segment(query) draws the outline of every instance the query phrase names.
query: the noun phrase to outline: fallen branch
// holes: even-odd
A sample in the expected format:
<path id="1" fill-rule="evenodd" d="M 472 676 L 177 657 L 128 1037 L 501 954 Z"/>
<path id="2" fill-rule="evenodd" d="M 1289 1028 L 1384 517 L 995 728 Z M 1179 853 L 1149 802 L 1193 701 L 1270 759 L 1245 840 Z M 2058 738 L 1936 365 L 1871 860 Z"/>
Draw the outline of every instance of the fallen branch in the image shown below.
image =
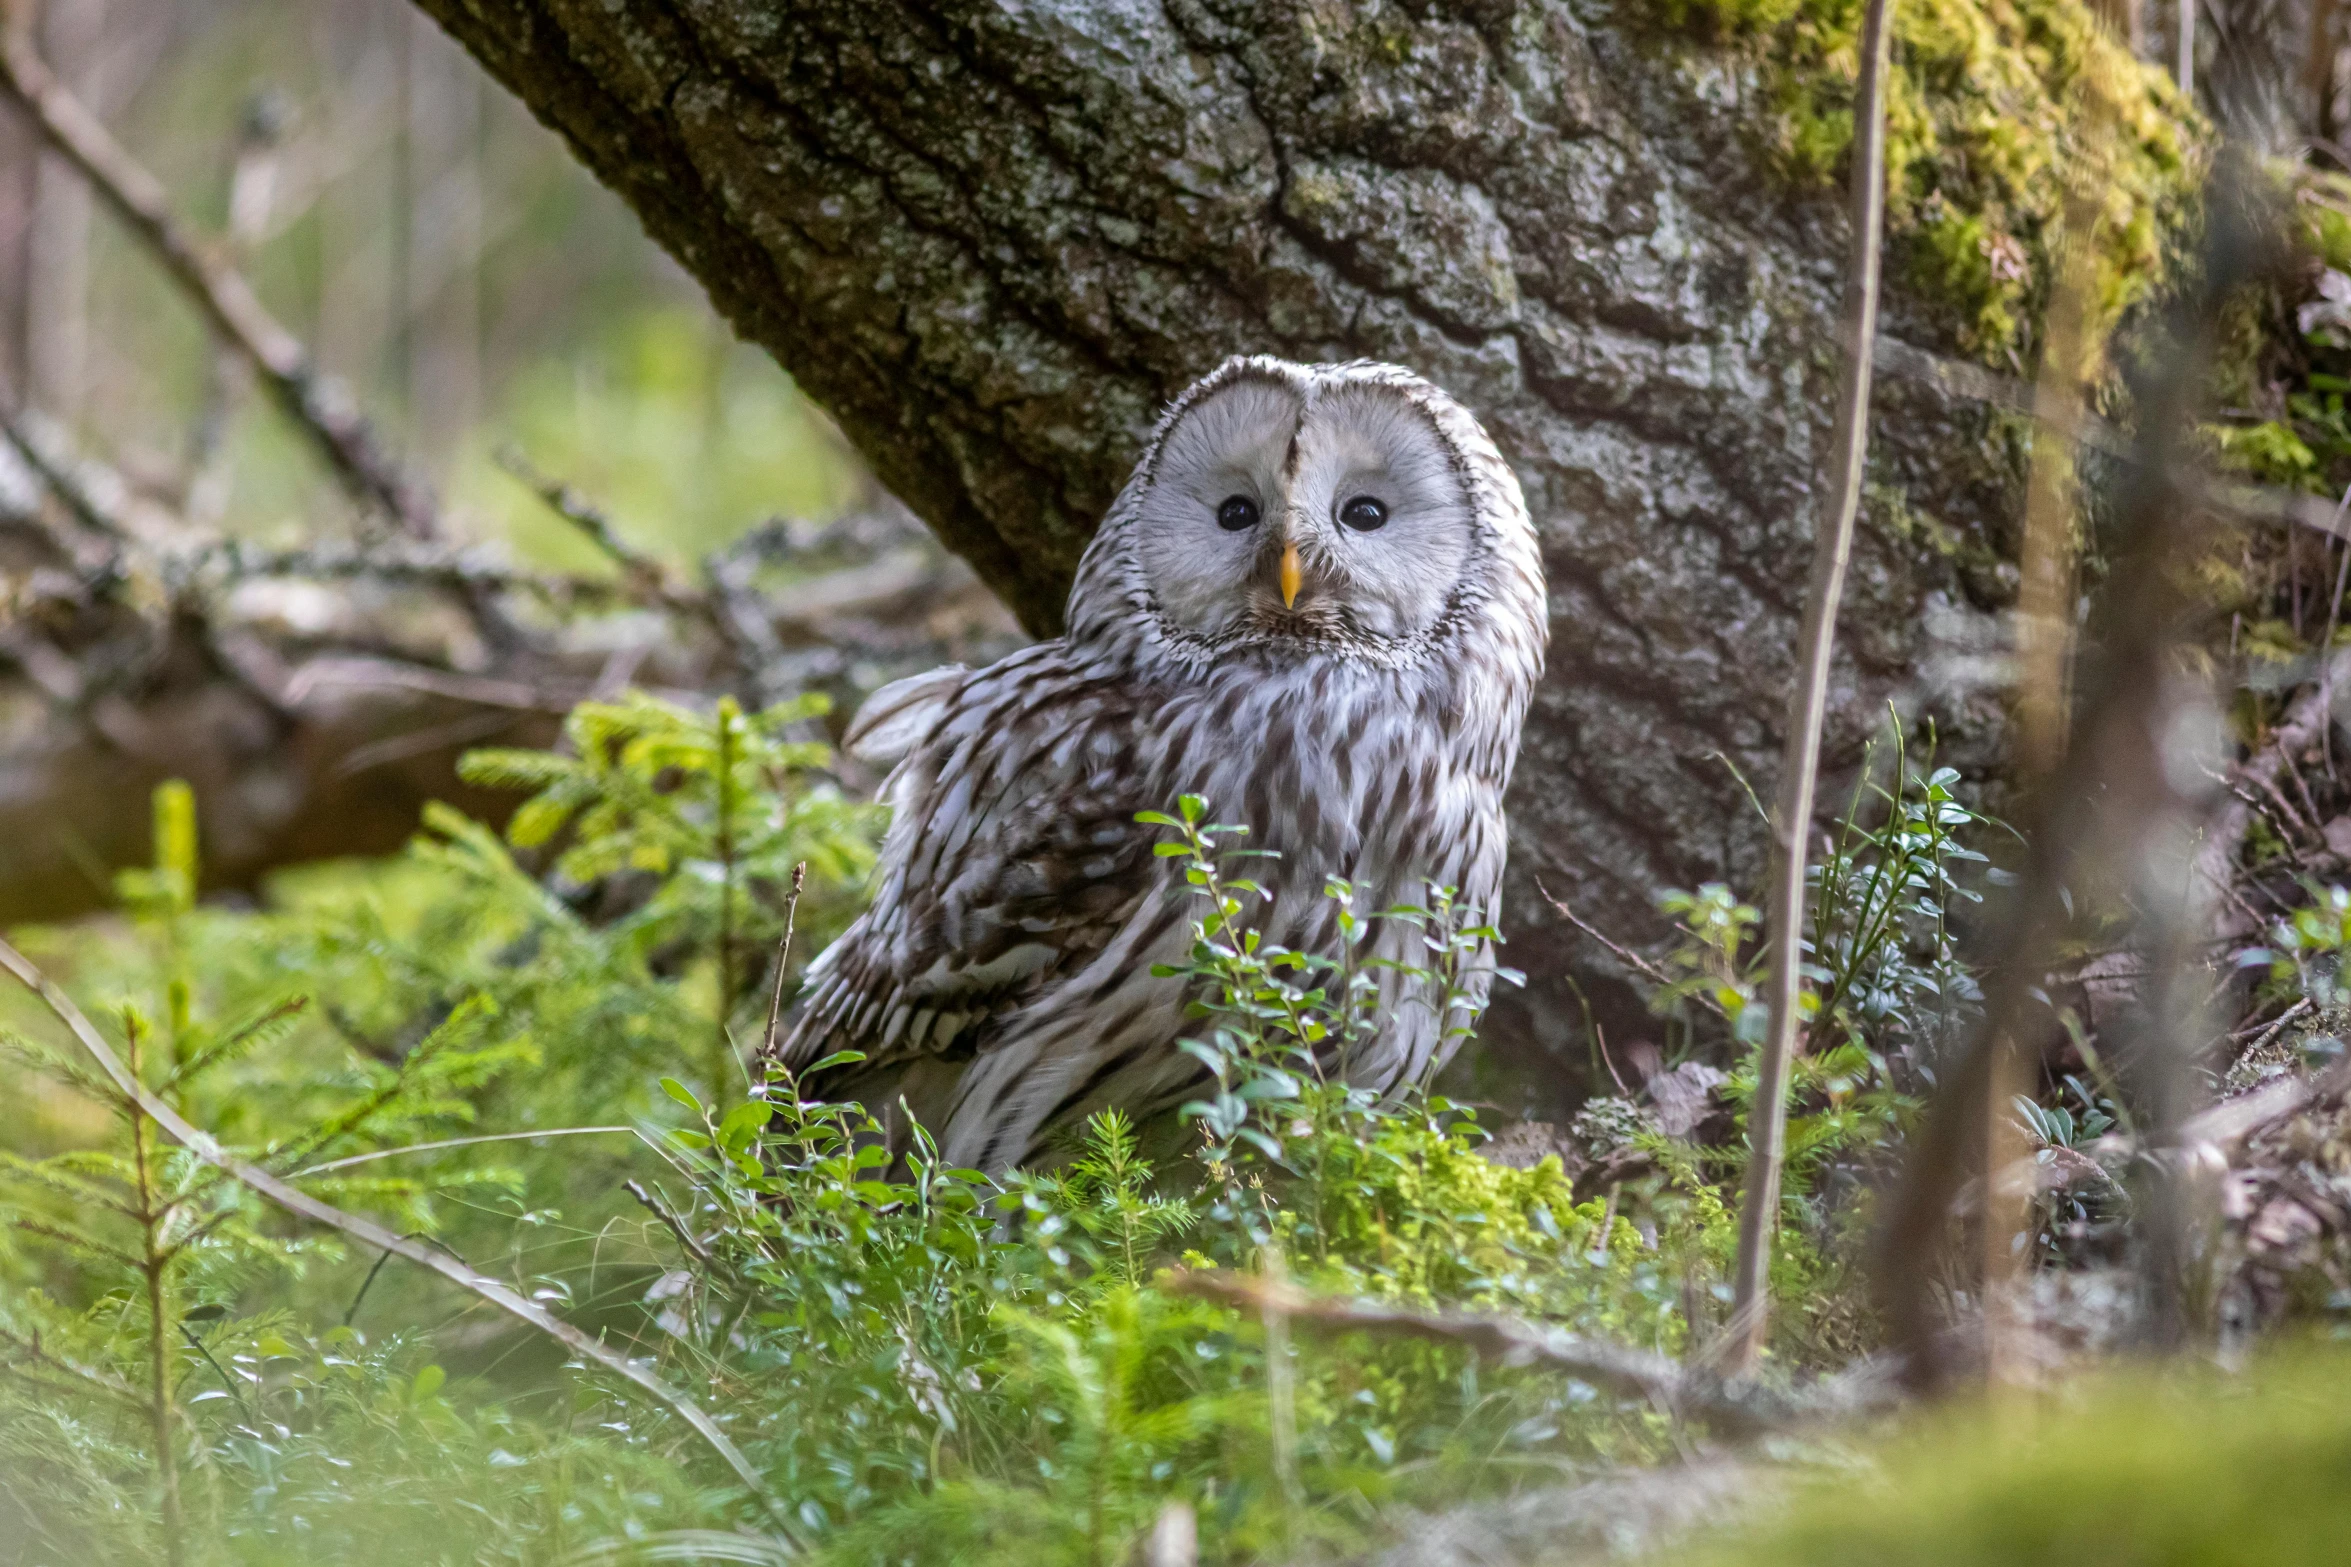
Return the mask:
<path id="1" fill-rule="evenodd" d="M 2332 723 L 2333 693 L 2351 683 L 2351 648 L 2329 654 L 2319 676 L 2289 708 L 2283 720 L 2249 756 L 2229 769 L 2228 782 L 2232 800 L 2211 818 L 2193 864 L 2196 875 L 2212 888 L 2225 889 L 2233 882 L 2233 860 L 2255 815 L 2263 813 L 2247 791 L 2247 785 L 2274 794 L 2290 754 L 2318 744 Z M 2256 926 L 2233 933 L 2247 935 Z"/>
<path id="2" fill-rule="evenodd" d="M 395 1234 L 369 1220 L 345 1212 L 228 1153 L 212 1137 L 193 1126 L 131 1074 L 74 1002 L 10 944 L 0 939 L 0 966 L 36 995 L 65 1026 L 122 1095 L 188 1152 L 293 1215 L 341 1232 L 367 1248 L 399 1256 L 434 1273 L 561 1343 L 567 1350 L 631 1384 L 681 1419 L 735 1472 L 746 1488 L 781 1521 L 781 1514 L 757 1472 L 711 1416 L 685 1394 L 640 1365 L 494 1279 L 420 1243 Z"/>
<path id="3" fill-rule="evenodd" d="M 568 484 L 542 473 L 514 446 L 504 446 L 494 456 L 499 467 L 535 494 L 553 513 L 573 527 L 620 568 L 634 596 L 665 607 L 697 613 L 707 613 L 706 596 L 676 584 L 663 562 L 638 550 L 623 540 L 602 510 Z"/>
<path id="4" fill-rule="evenodd" d="M 427 489 L 402 471 L 343 389 L 321 373 L 305 344 L 270 314 L 246 279 L 178 220 L 164 186 L 120 145 L 97 117 L 60 82 L 38 54 L 26 28 L 18 21 L 0 32 L 0 92 L 21 107 L 46 143 L 71 163 L 197 305 L 218 335 L 251 362 L 276 402 L 309 436 L 350 491 L 421 539 L 440 533 L 436 507 Z"/>
<path id="5" fill-rule="evenodd" d="M 118 503 L 122 486 L 103 482 L 114 476 L 95 472 L 76 457 L 53 422 L 31 409 L 11 415 L 0 413 L 0 432 L 34 475 L 83 527 L 117 545 L 133 542 L 134 532 Z"/>
<path id="6" fill-rule="evenodd" d="M 1637 1349 L 1582 1339 L 1523 1320 L 1490 1314 L 1434 1313 L 1364 1300 L 1315 1295 L 1289 1284 L 1223 1270 L 1194 1269 L 1175 1272 L 1164 1279 L 1169 1291 L 1259 1313 L 1275 1311 L 1292 1323 L 1328 1335 L 1358 1331 L 1458 1345 L 1493 1363 L 1514 1367 L 1539 1366 L 1623 1395 L 1645 1399 L 1677 1418 L 1698 1418 L 1737 1435 L 1759 1435 L 1890 1406 L 1892 1390 L 1857 1382 L 1816 1398 L 1793 1397 L 1747 1381 L 1734 1381 Z"/>
<path id="7" fill-rule="evenodd" d="M 706 1269 L 713 1265 L 713 1259 L 709 1251 L 670 1207 L 636 1180 L 630 1179 L 623 1182 L 624 1189 L 670 1231 L 683 1250 Z"/>
<path id="8" fill-rule="evenodd" d="M 367 580 L 443 588 L 455 591 L 524 592 L 559 605 L 610 602 L 628 597 L 623 585 L 607 580 L 528 571 L 513 566 L 486 549 L 453 550 L 440 546 L 387 542 L 367 545 L 327 542 L 291 549 L 272 549 L 229 538 L 208 544 L 182 558 L 193 568 L 216 565 L 233 578 L 280 577 L 325 580 Z"/>

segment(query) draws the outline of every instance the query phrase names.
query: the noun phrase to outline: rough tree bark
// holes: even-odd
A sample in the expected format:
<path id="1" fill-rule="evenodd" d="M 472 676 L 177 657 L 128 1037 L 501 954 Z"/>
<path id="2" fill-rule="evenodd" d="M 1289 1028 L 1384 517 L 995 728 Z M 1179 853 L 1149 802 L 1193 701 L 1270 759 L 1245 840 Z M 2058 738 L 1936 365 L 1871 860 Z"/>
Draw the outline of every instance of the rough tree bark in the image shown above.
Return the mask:
<path id="1" fill-rule="evenodd" d="M 880 0 L 419 0 L 637 210 L 745 337 L 765 345 L 836 417 L 879 474 L 1040 633 L 1054 629 L 1071 568 L 1163 399 L 1232 351 L 1396 359 L 1468 400 L 1516 464 L 1546 544 L 1555 638 L 1515 789 L 1511 959 L 1538 977 L 1494 1026 L 1542 1050 L 1585 1058 L 1581 1014 L 1566 977 L 1607 978 L 1608 959 L 1541 908 L 1534 880 L 1629 940 L 1655 935 L 1654 891 L 1719 877 L 1758 886 L 1766 834 L 1727 758 L 1769 796 L 1826 428 L 1842 223 L 1830 194 L 1791 196 L 1751 149 L 1755 82 L 1601 0 L 1266 1 L 1003 0 L 926 6 Z M 1984 769 L 1997 757 L 1998 705 L 1971 676 L 1989 651 L 2019 473 L 2008 422 L 1896 344 L 1878 395 L 1866 517 L 1834 686 L 1830 757 L 1850 765 L 1890 699 L 1939 721 L 1945 754 Z M 1943 345 L 1896 292 L 1887 330 L 1933 350 Z"/>

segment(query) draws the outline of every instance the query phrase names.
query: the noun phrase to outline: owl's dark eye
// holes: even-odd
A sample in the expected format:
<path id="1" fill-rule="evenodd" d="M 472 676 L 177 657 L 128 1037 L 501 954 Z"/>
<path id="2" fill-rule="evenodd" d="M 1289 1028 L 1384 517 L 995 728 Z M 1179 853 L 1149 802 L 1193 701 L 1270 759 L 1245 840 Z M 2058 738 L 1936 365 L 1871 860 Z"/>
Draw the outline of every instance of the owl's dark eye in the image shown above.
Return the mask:
<path id="1" fill-rule="evenodd" d="M 1346 501 L 1339 511 L 1339 521 L 1348 528 L 1363 532 L 1374 531 L 1384 526 L 1389 519 L 1386 507 L 1377 499 L 1367 496 L 1357 496 Z"/>
<path id="2" fill-rule="evenodd" d="M 1224 500 L 1218 509 L 1217 518 L 1220 527 L 1228 531 L 1242 531 L 1255 526 L 1260 521 L 1260 511 L 1257 503 L 1245 496 L 1235 495 Z"/>

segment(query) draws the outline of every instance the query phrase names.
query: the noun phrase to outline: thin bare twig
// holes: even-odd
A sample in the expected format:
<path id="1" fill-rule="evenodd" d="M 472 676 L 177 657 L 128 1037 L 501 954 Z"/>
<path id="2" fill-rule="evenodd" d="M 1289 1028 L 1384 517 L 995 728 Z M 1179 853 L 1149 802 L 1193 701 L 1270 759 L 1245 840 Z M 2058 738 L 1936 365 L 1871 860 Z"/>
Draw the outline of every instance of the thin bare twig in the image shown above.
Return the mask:
<path id="1" fill-rule="evenodd" d="M 1844 363 L 1833 439 L 1828 511 L 1819 520 L 1810 585 L 1799 643 L 1799 674 L 1791 696 L 1775 834 L 1774 876 L 1769 909 L 1768 1033 L 1760 1050 L 1756 1095 L 1750 1125 L 1752 1151 L 1744 1185 L 1726 1364 L 1735 1373 L 1752 1369 L 1767 1329 L 1770 1244 L 1776 1222 L 1785 1145 L 1787 1085 L 1797 1041 L 1806 891 L 1805 868 L 1839 605 L 1861 499 L 1879 286 L 1885 171 L 1885 79 L 1888 67 L 1891 0 L 1870 0 L 1863 25 L 1852 151 L 1851 247 L 1844 299 Z"/>
<path id="2" fill-rule="evenodd" d="M 2330 714 L 2333 704 L 2334 644 L 2340 621 L 2340 611 L 2347 586 L 2351 586 L 2351 544 L 2346 544 L 2334 584 L 2324 641 L 2321 646 L 2321 703 Z M 2331 737 L 2333 727 L 2331 722 L 2321 728 L 2321 746 L 2324 765 L 2330 780 L 2336 776 Z M 2338 525 L 2347 512 L 2351 512 L 2351 486 L 2347 488 L 2336 510 Z"/>
<path id="3" fill-rule="evenodd" d="M 630 1179 L 623 1182 L 625 1190 L 664 1225 L 687 1253 L 706 1269 L 714 1262 L 708 1250 L 670 1207 L 636 1180 Z"/>
<path id="4" fill-rule="evenodd" d="M 804 860 L 795 865 L 786 902 L 786 918 L 778 949 L 775 979 L 759 1057 L 763 1061 L 773 1061 L 776 1055 L 790 949 L 793 937 L 797 906 L 803 890 L 806 864 Z"/>
<path id="5" fill-rule="evenodd" d="M 307 433 L 349 490 L 421 539 L 438 536 L 437 508 L 426 488 L 402 471 L 343 388 L 321 373 L 306 345 L 270 314 L 246 279 L 178 219 L 163 184 L 124 149 L 94 114 L 61 83 L 39 55 L 21 19 L 0 32 L 0 92 L 23 109 L 44 141 L 74 166 L 199 308 L 215 331 L 249 360 L 278 405 Z"/>
<path id="6" fill-rule="evenodd" d="M 1673 984 L 1673 977 L 1655 962 L 1620 944 L 1582 918 L 1560 899 L 1550 893 L 1539 878 L 1536 885 L 1538 893 L 1552 909 L 1582 933 L 1597 942 L 1618 959 L 1660 985 Z M 1690 997 L 1720 1016 L 1725 1016 L 1719 1004 L 1700 991 Z"/>
<path id="7" fill-rule="evenodd" d="M 1498 1315 L 1425 1312 L 1373 1301 L 1315 1295 L 1288 1283 L 1219 1269 L 1178 1270 L 1165 1278 L 1168 1290 L 1258 1313 L 1276 1310 L 1293 1325 L 1327 1334 L 1361 1331 L 1459 1345 L 1487 1360 L 1509 1366 L 1540 1366 L 1624 1395 L 1648 1400 L 1679 1418 L 1701 1418 L 1734 1434 L 1755 1435 L 1859 1412 L 1887 1401 L 1875 1393 L 1805 1400 L 1687 1368 L 1668 1358 L 1620 1345 L 1581 1339 L 1534 1323 Z"/>
<path id="8" fill-rule="evenodd" d="M 359 579 L 495 591 L 529 591 L 551 598 L 614 598 L 617 592 L 609 582 L 519 570 L 484 549 L 453 550 L 446 547 L 389 541 L 369 546 L 325 540 L 297 548 L 274 549 L 233 538 L 211 541 L 184 557 L 192 568 L 215 563 L 236 577 L 278 576 L 323 579 Z"/>
<path id="9" fill-rule="evenodd" d="M 145 1396 L 113 1373 L 87 1366 L 58 1355 L 44 1346 L 37 1334 L 26 1336 L 0 1325 L 0 1345 L 13 1351 L 16 1362 L 26 1362 L 43 1367 L 58 1376 L 70 1378 L 76 1383 L 95 1388 L 135 1408 L 143 1409 L 146 1404 Z M 0 1368 L 15 1369 L 15 1362 L 0 1361 Z"/>
<path id="10" fill-rule="evenodd" d="M 2332 692 L 2351 678 L 2351 648 L 2327 653 L 2320 677 L 2288 709 L 2284 717 L 2252 754 L 2229 770 L 2228 790 L 2238 803 L 2221 811 L 2211 822 L 2196 860 L 2196 874 L 2206 886 L 2230 893 L 2233 859 L 2255 815 L 2267 815 L 2242 787 L 2248 781 L 2271 790 L 2288 754 L 2309 747 L 2332 723 Z M 2280 837 L 2292 849 L 2291 838 L 2281 832 Z"/>
<path id="11" fill-rule="evenodd" d="M 2239 1055 L 2248 1055 L 2264 1046 L 2293 1019 L 2310 1009 L 2313 1003 L 2306 997 L 2299 1000 L 2261 1030 L 2245 1047 Z"/>
<path id="12" fill-rule="evenodd" d="M 535 494 L 554 514 L 569 524 L 619 567 L 633 595 L 665 607 L 697 613 L 708 613 L 706 596 L 676 583 L 665 563 L 636 549 L 622 538 L 602 510 L 568 484 L 539 471 L 518 448 L 507 444 L 494 454 L 499 467 Z"/>
<path id="13" fill-rule="evenodd" d="M 92 483 L 93 477 L 113 478 L 109 475 L 94 475 L 69 447 L 62 431 L 38 412 L 27 409 L 12 415 L 0 412 L 0 432 L 35 475 L 83 527 L 117 545 L 133 542 L 134 533 L 115 501 L 116 485 Z"/>
<path id="14" fill-rule="evenodd" d="M 632 1385 L 677 1416 L 697 1434 L 780 1521 L 781 1514 L 757 1472 L 722 1429 L 696 1402 L 649 1370 L 495 1280 L 443 1254 L 334 1207 L 225 1151 L 214 1138 L 193 1126 L 131 1074 L 75 1003 L 9 943 L 0 939 L 0 966 L 36 995 L 66 1027 L 121 1094 L 188 1152 L 293 1215 L 341 1232 L 365 1247 L 399 1256 L 434 1273 L 561 1343 L 566 1349 Z"/>

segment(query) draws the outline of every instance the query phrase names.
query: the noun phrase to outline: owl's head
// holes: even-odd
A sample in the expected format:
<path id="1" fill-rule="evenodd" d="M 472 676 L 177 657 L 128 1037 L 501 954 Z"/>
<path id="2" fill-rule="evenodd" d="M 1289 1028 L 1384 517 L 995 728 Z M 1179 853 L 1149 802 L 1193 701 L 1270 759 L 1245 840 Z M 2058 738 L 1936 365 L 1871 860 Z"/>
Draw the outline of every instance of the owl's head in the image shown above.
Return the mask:
<path id="1" fill-rule="evenodd" d="M 1071 601 L 1071 634 L 1081 638 L 1141 612 L 1164 638 L 1209 653 L 1252 644 L 1307 644 L 1372 654 L 1409 652 L 1503 599 L 1519 621 L 1541 616 L 1541 567 L 1517 481 L 1475 420 L 1442 391 L 1398 367 L 1362 362 L 1311 367 L 1257 356 L 1230 360 L 1175 401 L 1089 552 Z"/>

